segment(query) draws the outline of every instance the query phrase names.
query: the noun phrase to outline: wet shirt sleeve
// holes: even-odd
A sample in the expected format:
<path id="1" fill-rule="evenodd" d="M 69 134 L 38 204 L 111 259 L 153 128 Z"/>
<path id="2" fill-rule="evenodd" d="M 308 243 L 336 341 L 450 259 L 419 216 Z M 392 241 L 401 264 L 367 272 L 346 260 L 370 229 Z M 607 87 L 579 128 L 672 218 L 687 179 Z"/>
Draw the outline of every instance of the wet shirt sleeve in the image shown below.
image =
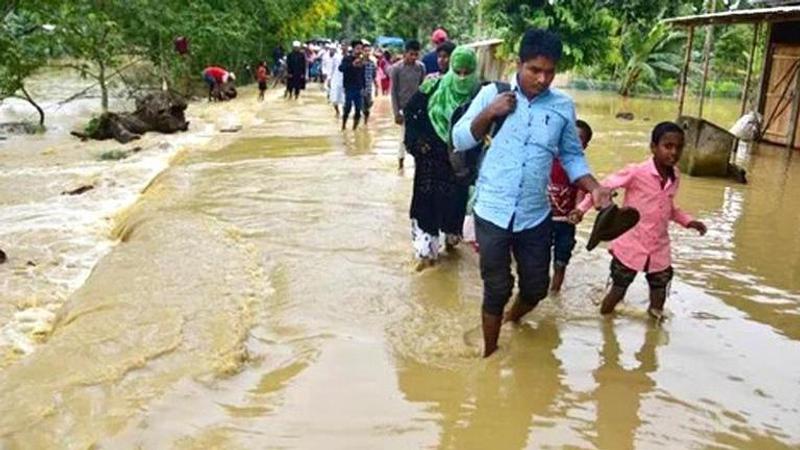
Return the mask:
<path id="1" fill-rule="evenodd" d="M 673 205 L 671 213 L 671 219 L 685 228 L 688 227 L 689 223 L 695 220 L 694 217 L 677 206 Z"/>
<path id="2" fill-rule="evenodd" d="M 630 165 L 625 168 L 605 178 L 601 183 L 603 186 L 613 190 L 620 188 L 626 188 L 630 185 L 631 181 L 639 169 L 637 165 Z M 593 198 L 590 193 L 584 197 L 577 207 L 580 210 L 585 214 L 593 205 Z"/>
<path id="3" fill-rule="evenodd" d="M 566 107 L 565 114 L 568 120 L 562 131 L 559 146 L 559 159 L 569 178 L 572 183 L 584 176 L 590 174 L 590 169 L 586 161 L 582 146 L 577 133 L 576 120 L 574 105 L 570 104 L 570 106 Z"/>
<path id="4" fill-rule="evenodd" d="M 479 141 L 472 135 L 471 126 L 474 119 L 486 108 L 497 93 L 496 86 L 492 83 L 483 87 L 470 104 L 470 106 L 453 128 L 452 135 L 453 146 L 455 151 L 466 151 L 476 146 Z"/>

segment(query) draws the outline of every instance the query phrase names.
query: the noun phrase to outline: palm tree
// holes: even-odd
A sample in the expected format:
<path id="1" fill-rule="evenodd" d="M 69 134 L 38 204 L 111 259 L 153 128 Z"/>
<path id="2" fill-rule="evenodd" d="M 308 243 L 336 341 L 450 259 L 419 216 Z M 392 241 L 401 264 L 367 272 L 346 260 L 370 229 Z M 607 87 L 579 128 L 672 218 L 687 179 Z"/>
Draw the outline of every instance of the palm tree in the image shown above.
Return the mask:
<path id="1" fill-rule="evenodd" d="M 686 33 L 673 30 L 665 25 L 658 23 L 642 38 L 635 29 L 625 33 L 623 37 L 623 42 L 630 43 L 628 59 L 622 73 L 622 81 L 618 92 L 623 96 L 629 96 L 634 88 L 641 83 L 653 86 L 658 86 L 659 75 L 667 74 L 677 76 L 680 72 L 681 59 L 680 48 Z"/>

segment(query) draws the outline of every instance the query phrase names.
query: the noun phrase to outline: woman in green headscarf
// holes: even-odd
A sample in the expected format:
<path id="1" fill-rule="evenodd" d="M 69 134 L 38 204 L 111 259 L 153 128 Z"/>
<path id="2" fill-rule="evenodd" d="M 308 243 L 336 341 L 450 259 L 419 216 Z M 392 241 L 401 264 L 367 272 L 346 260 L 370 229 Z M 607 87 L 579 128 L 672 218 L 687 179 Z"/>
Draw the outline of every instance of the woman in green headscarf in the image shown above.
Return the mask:
<path id="1" fill-rule="evenodd" d="M 479 86 L 479 82 L 475 73 L 477 64 L 476 54 L 472 49 L 461 46 L 455 49 L 450 57 L 449 69 L 443 77 L 426 81 L 420 88 L 421 92 L 429 95 L 428 106 L 428 116 L 438 136 L 444 141 L 449 143 L 450 118 L 454 110 L 463 103 L 471 99 Z"/>
<path id="2" fill-rule="evenodd" d="M 445 244 L 448 249 L 460 243 L 469 188 L 457 179 L 450 162 L 448 148 L 450 141 L 450 118 L 455 109 L 472 98 L 480 86 L 476 75 L 477 59 L 474 51 L 466 47 L 456 47 L 450 58 L 449 70 L 441 78 L 426 81 L 408 104 L 404 113 L 406 124 L 405 145 L 415 160 L 414 188 L 410 211 L 414 249 L 421 268 L 434 264 L 438 257 L 440 246 L 440 233 L 445 234 Z"/>

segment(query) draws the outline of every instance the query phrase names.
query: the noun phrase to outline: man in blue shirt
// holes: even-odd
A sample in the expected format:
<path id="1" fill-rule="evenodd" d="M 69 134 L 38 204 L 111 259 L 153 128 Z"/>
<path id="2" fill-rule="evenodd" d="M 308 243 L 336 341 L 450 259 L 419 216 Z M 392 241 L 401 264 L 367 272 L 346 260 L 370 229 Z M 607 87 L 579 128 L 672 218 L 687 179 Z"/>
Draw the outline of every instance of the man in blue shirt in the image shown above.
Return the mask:
<path id="1" fill-rule="evenodd" d="M 438 47 L 448 40 L 448 34 L 443 28 L 437 28 L 431 35 L 432 50 L 423 57 L 422 60 L 426 70 L 426 74 L 436 73 L 440 71 L 438 63 Z"/>
<path id="2" fill-rule="evenodd" d="M 451 132 L 455 151 L 465 151 L 473 148 L 486 137 L 495 122 L 505 116 L 505 122 L 492 140 L 481 167 L 477 182 L 477 199 L 474 207 L 477 239 L 480 249 L 480 268 L 484 286 L 482 321 L 485 358 L 495 352 L 501 326 L 504 321 L 517 322 L 546 296 L 548 291 L 552 224 L 547 189 L 553 158 L 559 158 L 571 181 L 592 195 L 596 205 L 604 206 L 610 204 L 610 190 L 599 185 L 586 163 L 575 125 L 576 118 L 574 101 L 567 95 L 549 87 L 555 75 L 555 67 L 562 54 L 562 43 L 558 36 L 548 31 L 533 29 L 526 32 L 521 42 L 517 72 L 511 83 L 511 90 L 498 95 L 496 84 L 487 84 L 478 94 Z M 503 313 L 513 291 L 514 278 L 511 272 L 511 253 L 516 261 L 519 281 L 519 294 L 511 309 Z"/>

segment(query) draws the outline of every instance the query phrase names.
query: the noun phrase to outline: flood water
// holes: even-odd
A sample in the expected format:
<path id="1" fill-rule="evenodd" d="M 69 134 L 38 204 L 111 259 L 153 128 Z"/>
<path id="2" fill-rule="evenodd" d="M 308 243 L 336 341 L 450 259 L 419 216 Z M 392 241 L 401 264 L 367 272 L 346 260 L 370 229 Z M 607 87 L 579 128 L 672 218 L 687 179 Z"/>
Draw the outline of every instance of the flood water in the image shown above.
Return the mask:
<path id="1" fill-rule="evenodd" d="M 616 316 L 602 319 L 595 304 L 605 292 L 609 255 L 600 249 L 588 254 L 583 248 L 590 224 L 584 222 L 562 295 L 546 299 L 520 326 L 503 328 L 500 351 L 487 361 L 479 358 L 479 318 L 481 291 L 476 254 L 465 246 L 446 256 L 438 266 L 420 273 L 414 270 L 407 213 L 414 167 L 398 174 L 395 159 L 398 135 L 387 99 L 379 97 L 368 129 L 342 132 L 315 86 L 298 103 L 273 98 L 254 106 L 255 94 L 226 104 L 194 105 L 201 120 L 232 112 L 245 117 L 242 132 L 182 142 L 164 171 L 141 188 L 145 193 L 94 228 L 96 244 L 106 246 L 72 292 L 45 276 L 65 272 L 26 268 L 23 260 L 12 260 L 0 268 L 6 290 L 0 294 L 0 328 L 35 299 L 59 294 L 53 326 L 28 352 L 8 350 L 0 368 L 0 448 L 309 448 L 363 449 L 684 448 L 798 448 L 800 441 L 800 218 L 795 195 L 800 192 L 800 157 L 763 144 L 739 156 L 751 182 L 742 186 L 725 180 L 684 178 L 677 203 L 709 225 L 706 237 L 673 227 L 676 276 L 667 305 L 670 320 L 658 327 L 646 319 L 647 286 L 640 276 Z M 596 130 L 587 157 L 601 176 L 648 156 L 649 131 L 658 120 L 675 118 L 675 103 L 667 100 L 621 100 L 611 95 L 576 92 L 579 115 Z M 13 193 L 21 180 L 46 180 L 45 169 L 13 172 L 17 160 L 4 160 L 0 180 L 0 220 L 8 228 L 20 217 L 42 217 L 28 210 L 59 194 L 52 192 Z M 64 233 L 18 231 L 0 234 L 0 246 L 12 255 L 18 236 L 28 236 L 24 247 L 58 255 Z M 729 127 L 739 111 L 736 101 L 716 101 L 705 108 L 716 122 Z M 136 159 L 95 168 L 106 176 L 136 173 Z M 613 115 L 624 108 L 637 114 L 632 122 L 616 120 Z M 91 193 L 97 201 L 116 184 L 108 182 Z M 75 162 L 47 168 L 55 173 L 87 164 Z M 53 257 L 48 268 L 69 263 Z"/>

